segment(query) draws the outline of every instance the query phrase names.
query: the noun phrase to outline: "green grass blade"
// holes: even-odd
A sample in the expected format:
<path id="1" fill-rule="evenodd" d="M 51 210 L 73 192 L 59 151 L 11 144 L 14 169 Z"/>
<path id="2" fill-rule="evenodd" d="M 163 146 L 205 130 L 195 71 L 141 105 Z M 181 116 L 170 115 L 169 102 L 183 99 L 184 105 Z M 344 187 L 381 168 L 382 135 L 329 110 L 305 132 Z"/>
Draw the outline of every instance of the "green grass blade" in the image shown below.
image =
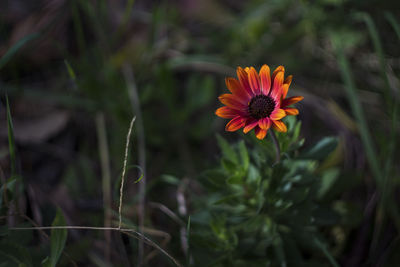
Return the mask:
<path id="1" fill-rule="evenodd" d="M 13 178 L 16 174 L 16 155 L 15 142 L 14 135 L 12 118 L 10 108 L 8 97 L 6 94 L 6 100 L 7 118 L 8 138 L 9 146 L 9 150 L 11 165 L 11 174 Z"/>
<path id="2" fill-rule="evenodd" d="M 385 180 L 390 180 L 390 172 L 392 168 L 395 159 L 394 155 L 395 149 L 397 145 L 397 136 L 396 138 L 398 119 L 398 110 L 399 112 L 398 103 L 398 98 L 393 96 L 394 102 L 391 130 L 390 140 L 388 146 L 387 160 L 384 171 Z M 385 12 L 385 16 L 393 28 L 400 42 L 400 25 L 397 21 L 395 17 L 389 12 Z M 391 205 L 392 213 L 396 216 L 395 220 L 400 222 L 400 216 L 395 205 Z M 391 198 L 394 204 L 394 197 L 392 193 Z M 399 88 L 397 88 L 397 93 L 399 93 Z"/>
<path id="3" fill-rule="evenodd" d="M 64 60 L 64 63 L 67 69 L 70 79 L 75 82 L 76 80 L 76 75 L 73 69 L 67 60 Z"/>
<path id="4" fill-rule="evenodd" d="M 338 63 L 342 73 L 342 78 L 343 78 L 348 99 L 354 115 L 357 120 L 362 142 L 365 150 L 368 162 L 380 193 L 385 201 L 389 199 L 386 188 L 384 173 L 380 165 L 379 159 L 369 130 L 356 90 L 356 86 L 354 81 L 352 75 L 348 60 L 345 56 L 343 48 L 337 41 L 334 45 L 336 46 L 336 51 L 338 59 Z M 400 230 L 400 218 L 399 214 L 389 207 L 392 205 L 384 205 L 385 209 L 391 214 L 398 230 Z"/>
<path id="5" fill-rule="evenodd" d="M 322 251 L 329 261 L 333 267 L 340 267 L 339 265 L 331 254 L 328 250 L 324 244 L 315 237 L 314 238 L 314 242 Z"/>
<path id="6" fill-rule="evenodd" d="M 384 81 L 385 87 L 383 94 L 386 102 L 389 107 L 387 111 L 389 114 L 393 114 L 394 103 L 393 102 L 394 97 L 391 97 L 391 90 L 387 73 L 387 64 L 382 46 L 378 32 L 377 28 L 370 15 L 366 13 L 362 13 L 362 18 L 366 24 L 374 46 L 375 52 L 378 55 L 380 67 L 380 73 L 381 77 Z M 390 162 L 394 159 L 389 157 L 389 153 L 391 153 L 391 146 L 395 141 L 391 139 L 396 137 L 392 135 L 387 144 L 389 144 L 388 151 L 384 157 L 387 159 L 383 173 L 382 178 L 382 188 L 381 192 L 382 200 L 382 206 L 386 207 L 391 195 L 391 190 L 392 186 L 391 183 L 391 179 L 389 179 L 387 171 L 388 171 L 387 167 L 390 167 L 391 163 Z M 396 130 L 393 128 L 392 132 Z"/>
<path id="7" fill-rule="evenodd" d="M 130 17 L 132 13 L 132 10 L 135 0 L 127 0 L 125 8 L 121 25 L 124 27 L 129 20 Z"/>
<path id="8" fill-rule="evenodd" d="M 393 28 L 398 38 L 400 39 L 400 26 L 396 19 L 395 18 L 392 13 L 388 12 L 385 12 L 385 17 L 389 22 Z"/>
<path id="9" fill-rule="evenodd" d="M 84 52 L 86 49 L 86 43 L 83 30 L 83 25 L 81 20 L 81 16 L 79 13 L 78 4 L 76 0 L 70 1 L 71 5 L 71 9 L 70 11 L 72 15 L 72 18 L 75 35 L 76 41 L 77 39 L 78 47 L 80 52 Z"/>
<path id="10" fill-rule="evenodd" d="M 27 43 L 32 40 L 38 37 L 40 35 L 37 33 L 33 33 L 26 36 L 21 39 L 15 44 L 4 54 L 2 58 L 0 58 L 0 70 L 5 66 L 18 51 L 19 50 Z"/>
<path id="11" fill-rule="evenodd" d="M 357 93 L 356 86 L 352 76 L 351 71 L 348 60 L 345 56 L 343 49 L 338 43 L 337 45 L 337 50 L 338 62 L 342 75 L 344 82 L 348 100 L 350 104 L 352 111 L 358 123 L 358 126 L 366 154 L 368 162 L 371 168 L 373 175 L 376 180 L 378 186 L 382 186 L 382 173 L 380 172 L 379 161 L 377 155 L 367 124 Z"/>
<path id="12" fill-rule="evenodd" d="M 387 69 L 387 65 L 382 46 L 378 32 L 375 24 L 372 19 L 370 15 L 366 13 L 362 13 L 361 16 L 364 21 L 366 24 L 370 35 L 372 40 L 375 51 L 378 56 L 380 67 L 380 74 L 382 79 L 383 79 L 385 86 L 385 90 L 383 91 L 383 95 L 386 102 L 391 108 L 392 104 L 392 101 L 390 95 L 390 85 L 386 69 Z"/>

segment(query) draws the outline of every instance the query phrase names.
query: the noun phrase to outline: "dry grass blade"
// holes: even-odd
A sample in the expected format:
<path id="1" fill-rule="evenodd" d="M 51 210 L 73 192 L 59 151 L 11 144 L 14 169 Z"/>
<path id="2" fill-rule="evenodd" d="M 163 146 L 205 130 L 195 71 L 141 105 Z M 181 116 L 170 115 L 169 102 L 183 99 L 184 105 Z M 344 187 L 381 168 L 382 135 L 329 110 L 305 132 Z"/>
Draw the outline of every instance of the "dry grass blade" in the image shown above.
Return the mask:
<path id="1" fill-rule="evenodd" d="M 119 221 L 118 228 L 121 228 L 122 218 L 122 206 L 123 196 L 123 192 L 125 177 L 126 172 L 128 155 L 130 139 L 132 131 L 133 126 L 136 119 L 136 115 L 135 117 L 133 117 L 131 121 L 126 139 L 125 153 L 124 157 L 124 161 L 123 166 L 121 183 L 120 188 L 119 210 L 118 212 L 119 214 Z"/>

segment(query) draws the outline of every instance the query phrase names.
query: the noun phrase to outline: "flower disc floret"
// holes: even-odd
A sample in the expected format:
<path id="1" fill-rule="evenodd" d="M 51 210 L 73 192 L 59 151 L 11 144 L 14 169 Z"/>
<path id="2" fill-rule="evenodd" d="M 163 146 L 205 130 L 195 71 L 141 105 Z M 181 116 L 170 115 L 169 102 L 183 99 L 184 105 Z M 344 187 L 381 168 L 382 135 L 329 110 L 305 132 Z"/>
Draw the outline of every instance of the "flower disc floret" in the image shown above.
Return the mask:
<path id="1" fill-rule="evenodd" d="M 272 97 L 261 94 L 256 96 L 252 98 L 249 104 L 249 112 L 250 116 L 256 119 L 261 119 L 267 117 L 271 114 L 275 107 L 275 102 L 273 98 Z"/>

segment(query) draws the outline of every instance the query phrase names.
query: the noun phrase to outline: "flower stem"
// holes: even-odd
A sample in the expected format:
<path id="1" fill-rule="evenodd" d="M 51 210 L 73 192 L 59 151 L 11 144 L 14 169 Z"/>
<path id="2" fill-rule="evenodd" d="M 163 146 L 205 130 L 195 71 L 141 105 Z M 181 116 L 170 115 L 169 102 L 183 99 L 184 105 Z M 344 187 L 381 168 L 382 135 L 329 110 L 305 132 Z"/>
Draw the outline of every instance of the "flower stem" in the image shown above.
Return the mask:
<path id="1" fill-rule="evenodd" d="M 273 130 L 270 130 L 269 132 L 272 140 L 275 146 L 276 156 L 276 163 L 275 161 L 274 165 L 280 162 L 280 149 L 278 141 L 275 134 Z"/>

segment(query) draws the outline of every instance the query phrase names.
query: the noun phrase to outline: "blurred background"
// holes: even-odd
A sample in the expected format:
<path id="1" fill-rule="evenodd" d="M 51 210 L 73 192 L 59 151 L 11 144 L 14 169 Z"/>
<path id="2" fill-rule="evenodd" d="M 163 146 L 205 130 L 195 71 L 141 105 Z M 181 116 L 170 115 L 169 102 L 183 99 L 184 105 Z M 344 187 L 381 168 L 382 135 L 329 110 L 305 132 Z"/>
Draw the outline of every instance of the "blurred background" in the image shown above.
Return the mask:
<path id="1" fill-rule="evenodd" d="M 71 0 L 1 0 L 0 7 L 0 173 L 2 188 L 13 177 L 18 177 L 21 185 L 15 193 L 16 205 L 1 208 L 2 227 L 21 224 L 31 226 L 26 216 L 41 226 L 51 225 L 57 208 L 61 209 L 67 225 L 115 226 L 118 219 L 119 186 L 123 165 L 127 134 L 131 119 L 135 116 L 124 192 L 123 221 L 127 227 L 142 226 L 147 236 L 182 263 L 189 253 L 181 239 L 190 214 L 195 211 L 194 200 L 208 195 L 196 179 L 203 171 L 218 164 L 220 152 L 216 137 L 217 132 L 232 143 L 243 138 L 243 134 L 223 132 L 227 121 L 214 116 L 214 111 L 221 106 L 216 97 L 227 92 L 223 78 L 235 75 L 236 67 L 269 65 L 273 69 L 280 65 L 285 65 L 286 74 L 295 76 L 288 95 L 302 95 L 305 99 L 297 105 L 302 126 L 300 135 L 305 141 L 303 151 L 325 136 L 336 136 L 339 144 L 324 164 L 335 168 L 335 193 L 330 201 L 347 202 L 348 221 L 345 227 L 337 222 L 328 227 L 333 237 L 327 241 L 333 256 L 340 266 L 398 266 L 400 257 L 398 202 L 399 165 L 399 121 L 397 111 L 399 92 L 400 50 L 400 2 L 392 0 L 272 0 L 268 1 L 202 0 L 151 1 L 137 0 L 103 0 L 93 1 Z M 135 238 L 123 236 L 116 232 L 71 230 L 59 266 L 71 266 L 71 259 L 79 266 L 137 266 L 138 262 L 145 266 L 176 266 L 170 259 L 153 246 L 140 244 Z M 14 232 L 2 236 L 0 248 L 10 247 L 9 242 L 36 252 L 31 254 L 32 262 L 42 262 L 49 242 L 38 231 Z M 8 98 L 14 129 L 15 156 L 10 148 L 7 121 L 6 94 Z M 189 257 L 189 265 L 206 266 L 197 264 Z M 330 266 L 328 262 L 314 266 Z M 7 257 L 1 255 L 7 267 Z M 26 255 L 18 249 L 18 255 Z"/>

